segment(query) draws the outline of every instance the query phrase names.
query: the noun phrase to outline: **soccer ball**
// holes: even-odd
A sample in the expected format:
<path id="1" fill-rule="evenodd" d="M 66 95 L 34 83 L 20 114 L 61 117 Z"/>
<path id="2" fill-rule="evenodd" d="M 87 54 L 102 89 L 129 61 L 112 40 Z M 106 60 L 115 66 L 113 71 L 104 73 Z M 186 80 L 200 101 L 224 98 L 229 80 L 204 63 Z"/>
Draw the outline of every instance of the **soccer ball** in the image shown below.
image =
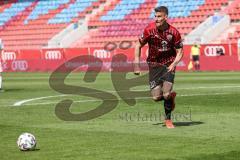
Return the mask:
<path id="1" fill-rule="evenodd" d="M 17 144 L 18 146 L 21 151 L 23 151 L 34 150 L 36 146 L 37 142 L 36 143 L 36 139 L 34 135 L 30 133 L 23 133 L 18 137 Z"/>

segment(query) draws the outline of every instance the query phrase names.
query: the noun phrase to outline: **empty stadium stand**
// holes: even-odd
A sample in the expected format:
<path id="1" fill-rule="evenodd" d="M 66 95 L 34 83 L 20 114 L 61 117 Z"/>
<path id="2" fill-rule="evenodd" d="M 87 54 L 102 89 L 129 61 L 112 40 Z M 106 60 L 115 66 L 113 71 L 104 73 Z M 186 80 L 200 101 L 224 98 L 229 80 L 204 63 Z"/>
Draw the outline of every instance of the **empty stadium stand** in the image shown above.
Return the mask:
<path id="1" fill-rule="evenodd" d="M 40 15 L 47 14 L 50 10 L 54 10 L 58 8 L 60 7 L 58 6 L 69 3 L 69 0 L 63 0 L 61 1 L 39 1 L 35 7 L 29 15 L 25 20 L 25 24 L 29 23 L 28 22 L 28 20 L 33 20 L 39 18 Z"/>
<path id="2" fill-rule="evenodd" d="M 227 4 L 230 4 L 224 8 L 220 11 L 220 14 L 228 14 L 230 17 L 231 23 L 227 30 L 216 38 L 212 43 L 236 43 L 238 39 L 239 38 L 240 38 L 240 4 L 240 0 L 233 0 L 235 1 L 231 1 Z"/>
<path id="3" fill-rule="evenodd" d="M 105 42 L 114 41 L 118 43 L 123 40 L 136 41 L 138 36 L 141 34 L 145 26 L 150 22 L 153 17 L 153 8 L 160 5 L 164 5 L 168 6 L 169 10 L 169 22 L 174 24 L 174 25 L 181 33 L 183 37 L 195 28 L 208 17 L 212 15 L 216 12 L 221 10 L 222 7 L 228 5 L 228 1 L 226 0 L 213 1 L 209 0 L 200 0 L 196 1 L 190 0 L 179 1 L 171 0 L 157 0 L 153 1 L 151 0 L 139 1 L 133 6 L 131 1 L 118 1 L 116 0 L 108 7 L 101 13 L 97 16 L 90 20 L 89 25 L 90 28 L 98 28 L 90 32 L 90 36 L 85 37 L 85 40 L 81 39 L 72 46 L 82 46 L 99 47 L 104 46 Z M 136 8 L 129 12 L 129 8 Z M 127 16 L 125 10 L 127 10 L 129 14 Z M 138 8 L 134 7 L 138 4 Z M 125 18 L 122 17 L 125 16 Z"/>
<path id="4" fill-rule="evenodd" d="M 152 21 L 154 14 L 153 10 L 156 6 L 165 5 L 169 7 L 169 22 L 174 24 L 174 25 L 181 33 L 183 37 L 189 33 L 208 17 L 213 15 L 217 12 L 221 12 L 229 14 L 231 18 L 232 26 L 231 32 L 225 36 L 224 35 L 222 40 L 234 42 L 240 37 L 240 27 L 239 23 L 240 19 L 240 0 L 235 0 L 231 1 L 225 0 L 184 0 L 180 1 L 176 0 L 136 0 L 132 1 L 126 0 L 9 0 L 0 2 L 0 37 L 3 41 L 7 49 L 25 49 L 32 48 L 37 49 L 45 47 L 50 39 L 60 32 L 65 28 L 72 23 L 76 23 L 80 19 L 91 17 L 88 22 L 89 31 L 87 35 L 75 42 L 71 47 L 101 47 L 109 41 L 118 43 L 123 40 L 136 41 L 138 36 L 140 35 L 147 24 Z M 104 9 L 98 9 L 97 14 L 93 14 L 93 10 L 97 10 L 100 4 L 104 4 Z"/>
<path id="5" fill-rule="evenodd" d="M 224 13 L 226 13 L 230 16 L 232 24 L 230 27 L 234 28 L 234 31 L 231 33 L 229 33 L 227 38 L 220 41 L 223 42 L 227 42 L 236 43 L 238 38 L 240 38 L 240 23 L 239 25 L 240 19 L 240 0 L 236 0 L 232 2 L 224 11 Z"/>
<path id="6" fill-rule="evenodd" d="M 85 0 L 23 0 L 12 1 L 6 2 L 2 4 L 0 15 L 0 37 L 3 41 L 6 49 L 16 49 L 25 48 L 23 49 L 33 48 L 38 49 L 46 46 L 48 42 L 51 38 L 69 25 L 69 24 L 74 23 L 79 19 L 84 18 L 88 14 L 101 3 L 104 3 L 104 0 L 91 0 L 93 1 Z"/>

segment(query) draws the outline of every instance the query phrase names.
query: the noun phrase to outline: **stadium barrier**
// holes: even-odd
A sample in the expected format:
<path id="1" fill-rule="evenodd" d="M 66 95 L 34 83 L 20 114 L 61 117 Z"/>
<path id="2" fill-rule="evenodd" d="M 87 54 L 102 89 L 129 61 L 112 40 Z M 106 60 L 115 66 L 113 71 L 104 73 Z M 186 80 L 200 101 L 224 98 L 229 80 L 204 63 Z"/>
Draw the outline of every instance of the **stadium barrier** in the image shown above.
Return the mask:
<path id="1" fill-rule="evenodd" d="M 132 70 L 132 63 L 134 59 L 134 48 L 122 49 L 118 48 L 112 51 L 108 51 L 101 48 L 72 48 L 68 49 L 53 49 L 31 50 L 6 50 L 1 53 L 1 58 L 3 62 L 3 68 L 5 72 L 51 72 L 58 68 L 60 65 L 64 64 L 68 67 L 79 65 L 79 70 L 87 70 L 87 64 L 77 63 L 67 62 L 72 58 L 85 55 L 93 56 L 99 59 L 104 63 L 101 64 L 92 62 L 88 62 L 92 65 L 96 67 L 102 67 L 102 71 L 111 71 L 112 69 L 111 64 L 119 68 L 119 71 Z M 202 71 L 240 71 L 240 63 L 237 57 L 237 44 L 210 44 L 206 45 L 201 45 L 201 54 L 200 58 L 201 68 Z M 191 45 L 184 45 L 184 56 L 181 62 L 177 65 L 177 70 L 187 71 L 190 60 L 190 55 Z M 141 59 L 143 66 L 143 70 L 147 70 L 147 65 L 144 65 L 147 55 L 148 51 L 148 47 L 144 47 L 142 50 L 142 54 Z M 217 52 L 220 50 L 222 52 Z M 121 56 L 116 56 L 120 54 Z M 114 56 L 116 58 L 113 60 Z"/>

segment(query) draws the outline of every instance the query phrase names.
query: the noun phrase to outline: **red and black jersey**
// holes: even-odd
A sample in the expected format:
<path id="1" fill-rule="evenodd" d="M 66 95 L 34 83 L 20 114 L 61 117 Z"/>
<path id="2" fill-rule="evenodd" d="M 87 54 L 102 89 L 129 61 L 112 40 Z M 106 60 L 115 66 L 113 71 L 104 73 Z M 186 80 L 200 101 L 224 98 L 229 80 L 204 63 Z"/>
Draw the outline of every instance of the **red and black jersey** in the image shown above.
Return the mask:
<path id="1" fill-rule="evenodd" d="M 176 49 L 183 48 L 181 36 L 178 30 L 169 24 L 167 24 L 167 26 L 165 30 L 161 30 L 157 29 L 155 22 L 152 22 L 145 28 L 143 33 L 139 39 L 140 43 L 144 46 L 147 42 L 149 46 L 149 51 L 148 55 L 147 62 L 155 62 L 159 63 L 163 65 L 168 65 L 173 62 L 176 56 Z"/>

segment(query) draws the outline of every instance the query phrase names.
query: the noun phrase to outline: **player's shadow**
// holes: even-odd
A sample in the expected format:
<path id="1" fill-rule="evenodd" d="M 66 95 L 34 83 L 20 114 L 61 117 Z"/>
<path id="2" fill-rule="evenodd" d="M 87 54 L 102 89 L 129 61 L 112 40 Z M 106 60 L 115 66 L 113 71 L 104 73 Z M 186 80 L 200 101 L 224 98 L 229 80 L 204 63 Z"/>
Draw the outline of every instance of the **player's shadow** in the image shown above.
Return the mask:
<path id="1" fill-rule="evenodd" d="M 204 124 L 204 122 L 198 121 L 192 121 L 188 122 L 174 122 L 172 123 L 176 126 L 191 126 Z"/>
<path id="2" fill-rule="evenodd" d="M 38 148 L 36 148 L 32 150 L 27 150 L 22 152 L 31 152 L 40 151 L 40 149 Z"/>
<path id="3" fill-rule="evenodd" d="M 173 122 L 174 125 L 179 127 L 184 126 L 191 126 L 204 124 L 204 122 L 198 121 L 190 121 L 188 122 Z M 166 125 L 162 122 L 158 123 L 152 125 Z"/>
<path id="4" fill-rule="evenodd" d="M 3 92 L 16 92 L 23 91 L 25 89 L 4 89 Z"/>
<path id="5" fill-rule="evenodd" d="M 32 151 L 41 151 L 39 150 L 41 149 L 37 148 Z"/>

